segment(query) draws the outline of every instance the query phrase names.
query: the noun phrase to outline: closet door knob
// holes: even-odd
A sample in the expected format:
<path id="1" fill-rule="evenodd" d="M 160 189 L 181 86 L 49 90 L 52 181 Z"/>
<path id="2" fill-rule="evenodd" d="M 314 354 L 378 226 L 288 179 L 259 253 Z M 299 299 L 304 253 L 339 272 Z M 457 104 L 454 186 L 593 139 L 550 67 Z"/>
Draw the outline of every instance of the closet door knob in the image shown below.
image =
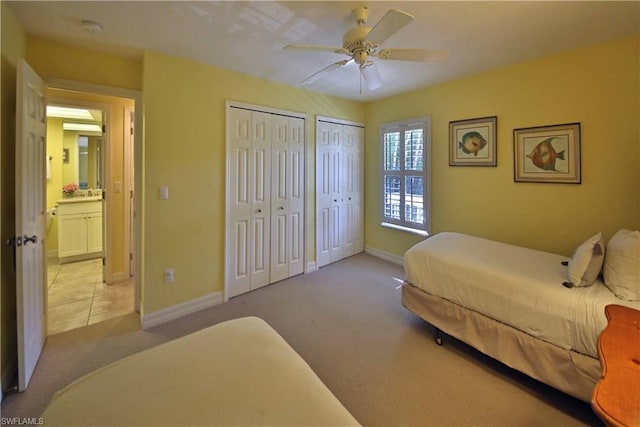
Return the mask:
<path id="1" fill-rule="evenodd" d="M 281 206 L 277 209 L 281 210 L 284 210 L 284 206 Z"/>
<path id="2" fill-rule="evenodd" d="M 262 211 L 262 209 L 257 209 L 257 213 L 261 213 Z"/>

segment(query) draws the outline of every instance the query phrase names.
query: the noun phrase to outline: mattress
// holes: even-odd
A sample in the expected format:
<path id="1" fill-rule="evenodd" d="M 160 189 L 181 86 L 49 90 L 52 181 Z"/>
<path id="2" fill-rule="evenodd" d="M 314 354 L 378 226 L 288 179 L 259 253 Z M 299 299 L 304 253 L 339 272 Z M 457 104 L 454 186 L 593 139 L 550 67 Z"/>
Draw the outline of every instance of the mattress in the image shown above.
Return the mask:
<path id="1" fill-rule="evenodd" d="M 248 317 L 225 322 L 131 356 L 84 376 L 55 394 L 42 416 L 46 425 L 120 426 L 219 425 L 307 425 L 359 425 L 355 419 L 322 382 L 303 359 L 263 320 L 253 317 Z"/>
<path id="2" fill-rule="evenodd" d="M 561 283 L 567 280 L 566 267 L 560 263 L 569 259 L 560 255 L 526 248 L 453 232 L 444 232 L 435 235 L 415 245 L 404 254 L 405 279 L 414 286 L 518 329 L 532 336 L 566 349 L 597 358 L 597 337 L 607 324 L 603 308 L 608 304 L 619 304 L 640 309 L 640 303 L 621 301 L 600 281 L 589 287 L 565 288 Z"/>

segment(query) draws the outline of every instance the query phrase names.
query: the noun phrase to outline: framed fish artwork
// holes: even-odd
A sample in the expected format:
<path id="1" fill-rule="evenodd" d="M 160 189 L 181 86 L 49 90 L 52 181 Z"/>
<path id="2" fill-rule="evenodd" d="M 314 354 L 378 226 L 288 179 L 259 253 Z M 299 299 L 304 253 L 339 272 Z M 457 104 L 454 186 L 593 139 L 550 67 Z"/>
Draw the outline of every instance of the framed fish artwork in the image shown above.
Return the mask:
<path id="1" fill-rule="evenodd" d="M 514 129 L 514 182 L 521 182 L 562 183 L 581 184 L 581 159 L 580 146 L 581 140 L 580 123 L 563 124 L 526 128 Z"/>
<path id="2" fill-rule="evenodd" d="M 449 121 L 449 166 L 497 166 L 496 140 L 497 116 L 486 117 L 454 121 Z"/>

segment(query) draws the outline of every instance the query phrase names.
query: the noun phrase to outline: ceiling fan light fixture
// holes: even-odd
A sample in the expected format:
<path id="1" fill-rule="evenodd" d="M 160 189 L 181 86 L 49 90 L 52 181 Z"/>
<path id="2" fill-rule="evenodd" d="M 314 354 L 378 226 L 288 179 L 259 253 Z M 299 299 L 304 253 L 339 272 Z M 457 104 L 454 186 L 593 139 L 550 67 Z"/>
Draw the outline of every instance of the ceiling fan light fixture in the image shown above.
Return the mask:
<path id="1" fill-rule="evenodd" d="M 384 85 L 381 77 L 377 70 L 372 62 L 368 62 L 360 65 L 361 74 L 365 81 L 367 88 L 372 91 L 380 88 Z"/>

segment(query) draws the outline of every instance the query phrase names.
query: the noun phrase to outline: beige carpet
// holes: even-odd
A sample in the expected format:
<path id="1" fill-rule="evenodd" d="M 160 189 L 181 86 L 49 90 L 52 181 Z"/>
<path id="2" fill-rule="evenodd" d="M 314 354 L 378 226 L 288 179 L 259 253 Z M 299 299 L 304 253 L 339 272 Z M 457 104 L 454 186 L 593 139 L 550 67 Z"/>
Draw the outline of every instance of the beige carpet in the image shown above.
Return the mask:
<path id="1" fill-rule="evenodd" d="M 402 268 L 365 254 L 360 254 L 307 275 L 301 275 L 235 298 L 227 303 L 145 331 L 139 330 L 136 316 L 130 315 L 49 337 L 30 386 L 25 393 L 8 395 L 2 403 L 2 417 L 37 417 L 42 413 L 52 393 L 84 374 L 115 360 L 224 320 L 249 315 L 259 316 L 273 326 L 305 360 L 354 416 L 364 425 L 432 426 L 523 426 L 546 425 L 553 426 L 602 425 L 587 404 L 530 379 L 488 358 L 454 339 L 445 337 L 445 345 L 437 347 L 432 338 L 433 328 L 401 306 L 399 287 L 403 278 Z"/>

